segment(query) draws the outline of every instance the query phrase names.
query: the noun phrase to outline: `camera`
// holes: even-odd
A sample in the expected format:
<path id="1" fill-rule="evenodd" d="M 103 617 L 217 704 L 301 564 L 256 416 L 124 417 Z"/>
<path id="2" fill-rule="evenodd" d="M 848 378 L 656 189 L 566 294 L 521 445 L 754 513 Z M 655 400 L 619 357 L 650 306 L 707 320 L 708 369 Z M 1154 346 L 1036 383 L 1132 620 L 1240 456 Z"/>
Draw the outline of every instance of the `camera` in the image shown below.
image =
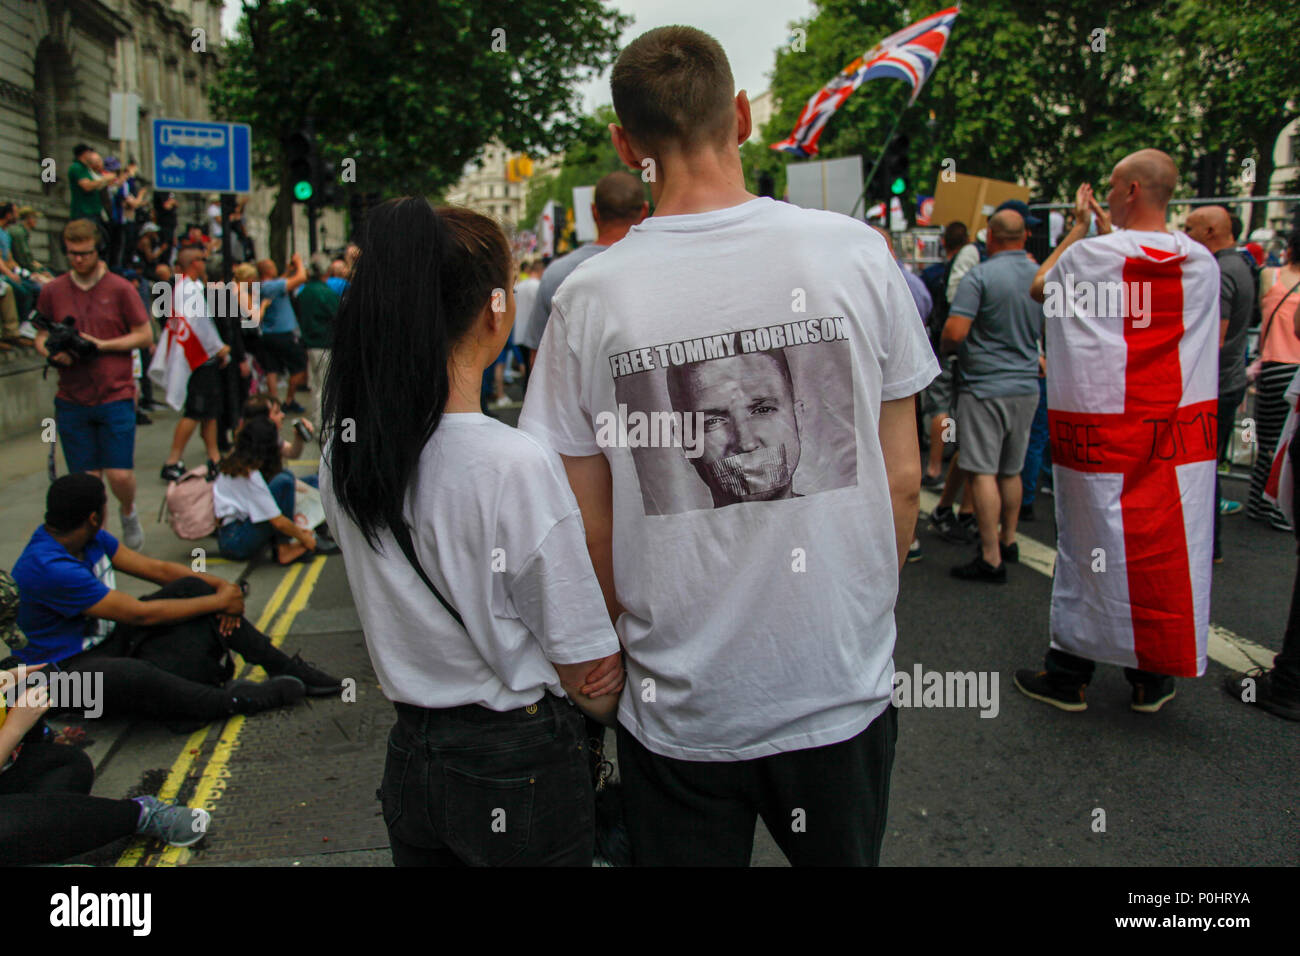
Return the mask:
<path id="1" fill-rule="evenodd" d="M 312 434 L 308 428 L 300 418 L 294 422 L 294 428 L 297 433 L 304 442 L 310 442 L 312 439 Z"/>
<path id="2" fill-rule="evenodd" d="M 47 367 L 62 368 L 58 363 L 53 362 L 52 357 L 60 352 L 68 354 L 74 361 L 83 361 L 94 357 L 99 351 L 96 345 L 83 337 L 76 329 L 76 319 L 72 316 L 66 316 L 61 323 L 56 323 L 42 315 L 35 314 L 32 323 L 48 332 L 45 347 L 50 356 L 47 360 Z"/>

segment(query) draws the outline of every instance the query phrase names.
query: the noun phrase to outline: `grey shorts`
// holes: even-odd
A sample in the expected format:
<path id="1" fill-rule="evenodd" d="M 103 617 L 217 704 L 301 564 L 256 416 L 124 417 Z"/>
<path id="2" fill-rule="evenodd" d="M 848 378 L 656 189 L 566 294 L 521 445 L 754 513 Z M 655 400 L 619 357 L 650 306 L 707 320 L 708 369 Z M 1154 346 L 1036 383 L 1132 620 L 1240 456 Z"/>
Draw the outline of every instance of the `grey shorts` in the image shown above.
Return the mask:
<path id="1" fill-rule="evenodd" d="M 1017 475 L 1022 470 L 1039 398 L 1037 394 L 1008 396 L 980 399 L 967 392 L 960 392 L 957 399 L 958 444 L 961 468 L 974 474 Z"/>
<path id="2" fill-rule="evenodd" d="M 953 362 L 950 355 L 940 361 L 941 372 L 923 392 L 922 413 L 927 416 L 948 415 L 954 411 L 955 405 Z"/>

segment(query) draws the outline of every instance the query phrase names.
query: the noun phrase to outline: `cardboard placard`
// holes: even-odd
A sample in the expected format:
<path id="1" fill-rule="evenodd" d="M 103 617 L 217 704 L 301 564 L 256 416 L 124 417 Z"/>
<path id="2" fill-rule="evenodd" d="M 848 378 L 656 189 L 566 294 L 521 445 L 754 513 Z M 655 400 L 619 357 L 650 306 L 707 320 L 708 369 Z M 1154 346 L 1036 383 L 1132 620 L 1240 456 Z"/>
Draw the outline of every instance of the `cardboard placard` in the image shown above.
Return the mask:
<path id="1" fill-rule="evenodd" d="M 1010 199 L 1018 199 L 1028 203 L 1030 192 L 1028 188 L 1015 183 L 957 173 L 952 182 L 945 181 L 942 175 L 936 185 L 931 220 L 934 225 L 944 226 L 956 220 L 965 223 L 972 238 L 985 224 L 988 216 L 1003 202 Z"/>

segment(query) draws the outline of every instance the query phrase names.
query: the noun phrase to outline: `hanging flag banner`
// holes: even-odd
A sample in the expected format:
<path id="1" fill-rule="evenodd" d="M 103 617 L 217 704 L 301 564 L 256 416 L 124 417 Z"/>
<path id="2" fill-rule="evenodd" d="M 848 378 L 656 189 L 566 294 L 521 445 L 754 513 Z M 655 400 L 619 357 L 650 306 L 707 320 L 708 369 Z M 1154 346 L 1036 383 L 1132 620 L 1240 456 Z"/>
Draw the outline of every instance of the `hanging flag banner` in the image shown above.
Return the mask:
<path id="1" fill-rule="evenodd" d="M 784 151 L 801 158 L 811 157 L 818 152 L 817 142 L 831 116 L 858 87 L 868 80 L 887 78 L 902 80 L 913 88 L 908 105 L 916 100 L 922 87 L 935 68 L 960 9 L 954 6 L 927 17 L 887 37 L 852 62 L 807 102 L 799 117 L 794 130 L 787 139 L 771 145 L 772 149 Z"/>

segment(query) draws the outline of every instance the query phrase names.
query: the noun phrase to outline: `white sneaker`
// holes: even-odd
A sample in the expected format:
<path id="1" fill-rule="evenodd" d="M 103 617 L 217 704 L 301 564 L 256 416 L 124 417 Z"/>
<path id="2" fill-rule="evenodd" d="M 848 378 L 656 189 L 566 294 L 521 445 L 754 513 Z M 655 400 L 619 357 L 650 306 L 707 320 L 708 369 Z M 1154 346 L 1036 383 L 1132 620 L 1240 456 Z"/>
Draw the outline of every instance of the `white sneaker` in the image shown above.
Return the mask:
<path id="1" fill-rule="evenodd" d="M 137 507 L 131 515 L 122 514 L 121 518 L 122 526 L 122 543 L 134 551 L 140 551 L 144 542 L 144 535 Z"/>
<path id="2" fill-rule="evenodd" d="M 20 323 L 18 333 L 20 337 L 24 338 L 35 339 L 37 334 L 37 330 L 32 322 L 28 321 L 24 321 Z"/>

